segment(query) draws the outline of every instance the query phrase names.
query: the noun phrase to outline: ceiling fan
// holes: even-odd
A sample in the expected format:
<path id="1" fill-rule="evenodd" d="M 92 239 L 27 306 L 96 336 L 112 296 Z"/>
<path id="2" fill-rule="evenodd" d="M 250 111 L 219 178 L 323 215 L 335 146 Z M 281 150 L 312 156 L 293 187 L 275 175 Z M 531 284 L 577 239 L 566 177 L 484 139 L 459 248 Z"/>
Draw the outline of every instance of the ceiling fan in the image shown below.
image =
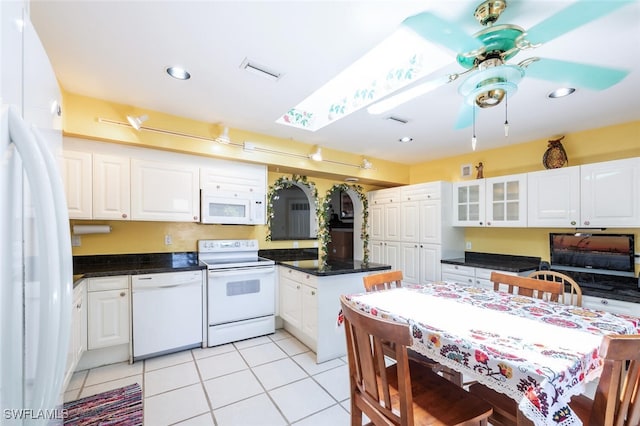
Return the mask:
<path id="1" fill-rule="evenodd" d="M 405 19 L 402 24 L 429 41 L 458 52 L 456 59 L 463 71 L 431 79 L 402 92 L 392 95 L 368 107 L 368 111 L 373 114 L 380 114 L 416 97 L 468 75 L 458 88 L 465 101 L 461 108 L 455 127 L 459 129 L 471 125 L 475 107 L 484 108 L 494 107 L 515 93 L 522 78 L 526 76 L 563 83 L 569 82 L 574 86 L 595 90 L 603 90 L 614 85 L 626 77 L 629 71 L 568 61 L 536 57 L 530 57 L 515 64 L 507 63 L 520 52 L 537 47 L 632 2 L 631 0 L 607 1 L 579 0 L 538 24 L 527 30 L 513 24 L 496 24 L 507 5 L 507 0 L 485 0 L 475 9 L 474 17 L 485 28 L 472 35 L 468 35 L 454 24 L 430 12 L 422 12 Z"/>

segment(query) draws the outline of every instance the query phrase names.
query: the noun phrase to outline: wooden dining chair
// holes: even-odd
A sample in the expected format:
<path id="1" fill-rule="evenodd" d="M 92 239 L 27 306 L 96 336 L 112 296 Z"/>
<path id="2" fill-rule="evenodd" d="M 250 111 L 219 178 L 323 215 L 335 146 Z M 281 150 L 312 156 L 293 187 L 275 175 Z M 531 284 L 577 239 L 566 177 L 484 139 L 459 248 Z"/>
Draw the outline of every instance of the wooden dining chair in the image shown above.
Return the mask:
<path id="1" fill-rule="evenodd" d="M 513 294 L 516 289 L 518 294 L 557 302 L 564 294 L 564 283 L 555 281 L 547 281 L 545 280 L 506 274 L 495 272 L 491 272 L 491 278 L 495 291 L 504 290 L 506 285 L 506 291 Z M 483 399 L 492 405 L 493 409 L 493 413 L 489 420 L 492 425 L 497 426 L 516 426 L 519 422 L 519 417 L 522 418 L 522 414 L 519 411 L 517 402 L 507 396 L 496 391 L 480 383 L 472 382 L 468 388 L 470 393 Z"/>
<path id="2" fill-rule="evenodd" d="M 561 299 L 562 303 L 582 307 L 582 290 L 578 283 L 570 277 L 564 274 L 555 271 L 545 270 L 539 270 L 533 272 L 528 275 L 529 278 L 539 279 L 549 281 L 555 281 L 560 282 L 564 285 L 565 291 Z"/>
<path id="3" fill-rule="evenodd" d="M 493 283 L 495 291 L 506 291 L 509 293 L 531 297 L 535 297 L 539 299 L 557 302 L 564 293 L 564 285 L 560 282 L 540 280 L 521 276 L 500 273 L 493 271 L 490 279 Z M 517 287 L 517 293 L 514 292 Z"/>
<path id="4" fill-rule="evenodd" d="M 389 289 L 402 286 L 403 274 L 401 270 L 395 270 L 386 272 L 371 274 L 363 277 L 363 281 L 366 292 Z"/>
<path id="5" fill-rule="evenodd" d="M 569 404 L 571 408 L 581 420 L 585 426 L 637 426 L 640 422 L 640 394 L 640 335 L 605 335 L 599 353 L 604 362 L 603 368 L 595 394 L 594 400 L 582 395 L 574 396 Z"/>
<path id="6" fill-rule="evenodd" d="M 428 425 L 487 425 L 487 420 L 493 409 L 486 403 L 427 368 L 408 359 L 406 347 L 413 343 L 408 324 L 388 320 L 373 316 L 353 307 L 343 294 L 340 299 L 344 320 L 349 370 L 351 405 L 351 426 L 361 426 L 363 413 L 376 425 L 392 425 L 411 426 L 415 424 Z M 393 342 L 395 362 L 387 368 L 382 348 L 383 342 Z"/>
<path id="7" fill-rule="evenodd" d="M 365 289 L 368 292 L 402 287 L 403 273 L 399 270 L 373 274 L 362 277 Z M 440 372 L 445 378 L 459 386 L 463 385 L 463 377 L 461 373 L 443 365 L 411 349 L 408 349 L 408 357 L 412 360 L 428 367 L 436 372 Z M 384 343 L 383 348 L 385 353 L 388 357 L 393 358 L 394 350 L 392 343 Z"/>

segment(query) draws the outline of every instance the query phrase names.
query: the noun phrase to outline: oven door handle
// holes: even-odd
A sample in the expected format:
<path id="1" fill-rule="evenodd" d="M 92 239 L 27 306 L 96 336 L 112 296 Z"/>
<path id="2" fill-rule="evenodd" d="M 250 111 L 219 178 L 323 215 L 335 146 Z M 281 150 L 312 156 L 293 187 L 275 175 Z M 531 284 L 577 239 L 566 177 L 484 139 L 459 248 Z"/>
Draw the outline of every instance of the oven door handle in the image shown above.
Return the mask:
<path id="1" fill-rule="evenodd" d="M 275 268 L 272 264 L 268 266 L 240 267 L 236 268 L 222 269 L 210 269 L 208 272 L 210 276 L 232 276 L 249 273 L 275 273 Z"/>

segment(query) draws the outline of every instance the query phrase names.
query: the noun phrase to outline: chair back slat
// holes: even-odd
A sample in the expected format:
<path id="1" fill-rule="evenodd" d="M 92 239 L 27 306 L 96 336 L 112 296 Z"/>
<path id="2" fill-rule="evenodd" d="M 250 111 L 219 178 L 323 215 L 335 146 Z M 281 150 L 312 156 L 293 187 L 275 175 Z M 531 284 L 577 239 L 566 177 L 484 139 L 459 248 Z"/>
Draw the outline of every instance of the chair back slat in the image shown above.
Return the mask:
<path id="1" fill-rule="evenodd" d="M 403 275 L 401 270 L 392 271 L 368 275 L 363 277 L 363 281 L 366 292 L 383 290 L 392 288 L 401 287 L 402 285 Z"/>
<path id="2" fill-rule="evenodd" d="M 506 292 L 513 294 L 517 287 L 517 294 L 557 302 L 564 292 L 564 285 L 560 282 L 540 280 L 521 276 L 499 273 L 495 271 L 491 273 L 491 281 L 493 282 L 495 291 L 505 291 L 503 286 L 507 286 Z"/>
<path id="3" fill-rule="evenodd" d="M 638 401 L 640 380 L 640 335 L 605 335 L 600 350 L 600 355 L 604 361 L 603 369 L 594 398 L 588 425 L 623 426 L 637 426 L 640 422 L 640 405 Z"/>
<path id="4" fill-rule="evenodd" d="M 582 307 L 582 290 L 578 283 L 572 278 L 564 274 L 555 271 L 545 270 L 541 270 L 537 271 L 534 271 L 527 276 L 531 278 L 549 281 L 555 281 L 563 283 L 565 287 L 565 292 L 561 297 L 562 302 L 569 305 L 578 306 Z"/>

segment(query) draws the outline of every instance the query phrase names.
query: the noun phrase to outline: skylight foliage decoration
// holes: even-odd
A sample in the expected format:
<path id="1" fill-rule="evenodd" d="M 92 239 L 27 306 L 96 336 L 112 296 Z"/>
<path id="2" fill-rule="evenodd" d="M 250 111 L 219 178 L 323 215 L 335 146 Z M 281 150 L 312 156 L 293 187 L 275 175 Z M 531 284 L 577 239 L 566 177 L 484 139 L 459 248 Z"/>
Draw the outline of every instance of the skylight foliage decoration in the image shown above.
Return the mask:
<path id="1" fill-rule="evenodd" d="M 451 55 L 440 47 L 428 41 L 403 25 L 391 35 L 327 83 L 286 113 L 275 122 L 311 131 L 315 131 L 368 105 L 426 76 L 451 62 Z"/>

